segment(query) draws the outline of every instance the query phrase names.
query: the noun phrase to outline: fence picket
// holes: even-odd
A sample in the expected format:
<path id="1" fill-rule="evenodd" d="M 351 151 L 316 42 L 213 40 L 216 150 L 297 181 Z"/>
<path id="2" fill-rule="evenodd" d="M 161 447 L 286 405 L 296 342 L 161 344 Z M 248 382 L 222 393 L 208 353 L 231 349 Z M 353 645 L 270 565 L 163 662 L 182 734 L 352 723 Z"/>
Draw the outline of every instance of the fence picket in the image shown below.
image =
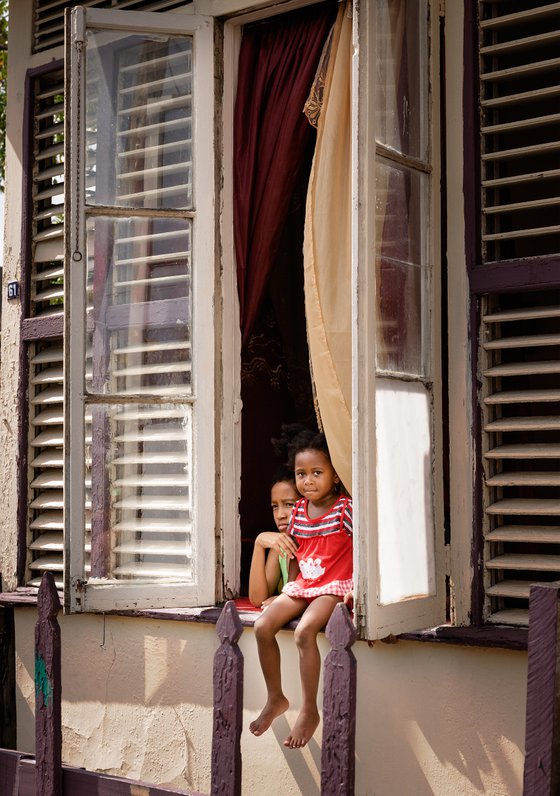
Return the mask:
<path id="1" fill-rule="evenodd" d="M 350 796 L 354 794 L 357 663 L 351 648 L 356 639 L 356 629 L 344 604 L 340 603 L 336 606 L 325 631 L 332 648 L 325 658 L 323 681 L 323 734 L 321 760 L 321 796 Z"/>
<path id="2" fill-rule="evenodd" d="M 38 617 L 35 632 L 35 688 L 36 710 L 35 718 L 36 740 L 36 796 L 62 796 L 61 727 L 61 651 L 60 628 L 56 617 L 60 609 L 60 602 L 52 573 L 44 573 L 40 585 L 38 595 Z"/>
<path id="3" fill-rule="evenodd" d="M 241 751 L 240 742 L 242 727 L 243 695 L 243 656 L 237 644 L 243 629 L 234 601 L 228 601 L 224 607 L 216 626 L 217 632 L 221 643 L 214 657 L 213 679 L 214 687 L 214 704 L 211 773 L 211 796 L 241 796 Z"/>
<path id="4" fill-rule="evenodd" d="M 528 646 L 528 670 L 527 689 L 525 759 L 523 796 L 554 796 L 560 792 L 560 762 L 557 749 L 560 742 L 560 679 L 558 673 L 558 663 L 560 659 L 560 586 L 551 585 L 532 585 L 530 591 Z"/>

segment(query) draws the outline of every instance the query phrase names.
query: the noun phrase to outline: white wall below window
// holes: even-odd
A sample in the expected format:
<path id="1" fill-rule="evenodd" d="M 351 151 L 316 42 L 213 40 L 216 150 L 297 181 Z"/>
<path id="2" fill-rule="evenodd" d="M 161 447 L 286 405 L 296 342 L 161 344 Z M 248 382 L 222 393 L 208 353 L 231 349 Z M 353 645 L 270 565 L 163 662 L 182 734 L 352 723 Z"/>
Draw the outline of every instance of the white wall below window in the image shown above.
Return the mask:
<path id="1" fill-rule="evenodd" d="M 356 754 L 356 796 L 435 796 L 464 795 L 521 796 L 522 784 L 527 657 L 525 653 L 403 641 L 393 644 L 357 642 L 354 649 L 358 663 L 358 704 Z M 214 626 L 178 622 L 84 615 L 60 617 L 63 652 L 63 759 L 73 765 L 181 788 L 209 792 L 212 719 L 212 657 L 218 643 Z M 304 751 L 284 749 L 283 741 L 296 718 L 300 697 L 297 655 L 291 630 L 279 633 L 286 693 L 293 707 L 263 737 L 255 738 L 247 729 L 264 703 L 265 692 L 252 630 L 246 628 L 239 643 L 245 658 L 244 726 L 242 739 L 243 793 L 247 796 L 319 796 L 320 760 L 320 730 Z M 18 704 L 18 748 L 32 753 L 34 741 L 34 608 L 16 609 Z M 319 640 L 323 655 L 329 647 L 323 635 Z"/>

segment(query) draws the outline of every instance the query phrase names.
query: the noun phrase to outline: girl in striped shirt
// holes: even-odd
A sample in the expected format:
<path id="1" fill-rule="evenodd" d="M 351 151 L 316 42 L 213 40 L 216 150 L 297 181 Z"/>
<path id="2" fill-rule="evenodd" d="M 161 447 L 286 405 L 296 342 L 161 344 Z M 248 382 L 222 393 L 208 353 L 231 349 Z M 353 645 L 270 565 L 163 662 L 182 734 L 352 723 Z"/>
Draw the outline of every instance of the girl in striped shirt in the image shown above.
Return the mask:
<path id="1" fill-rule="evenodd" d="M 302 496 L 293 509 L 288 532 L 298 543 L 297 554 L 290 560 L 290 579 L 279 596 L 254 623 L 260 661 L 267 689 L 267 701 L 259 716 L 250 726 L 251 732 L 258 736 L 269 728 L 273 720 L 286 711 L 289 705 L 281 687 L 280 654 L 275 634 L 288 622 L 302 616 L 293 635 L 299 652 L 302 693 L 302 707 L 293 729 L 283 744 L 291 749 L 304 747 L 316 730 L 320 719 L 317 704 L 317 694 L 321 663 L 316 635 L 327 623 L 335 607 L 352 588 L 352 501 L 344 495 L 340 480 L 332 465 L 324 435 L 302 429 L 289 444 L 289 462 L 294 468 L 296 488 Z"/>

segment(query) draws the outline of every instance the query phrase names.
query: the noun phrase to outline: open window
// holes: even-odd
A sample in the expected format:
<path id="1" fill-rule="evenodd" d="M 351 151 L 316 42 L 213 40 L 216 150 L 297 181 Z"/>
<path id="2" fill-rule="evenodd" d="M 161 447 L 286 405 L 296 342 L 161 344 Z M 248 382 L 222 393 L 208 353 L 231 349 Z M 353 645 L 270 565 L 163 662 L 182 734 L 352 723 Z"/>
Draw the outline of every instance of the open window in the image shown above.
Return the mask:
<path id="1" fill-rule="evenodd" d="M 71 611 L 214 602 L 215 576 L 214 286 L 215 281 L 213 27 L 211 19 L 188 16 L 96 11 L 77 7 L 68 16 L 66 140 L 67 189 L 65 371 L 65 600 Z"/>

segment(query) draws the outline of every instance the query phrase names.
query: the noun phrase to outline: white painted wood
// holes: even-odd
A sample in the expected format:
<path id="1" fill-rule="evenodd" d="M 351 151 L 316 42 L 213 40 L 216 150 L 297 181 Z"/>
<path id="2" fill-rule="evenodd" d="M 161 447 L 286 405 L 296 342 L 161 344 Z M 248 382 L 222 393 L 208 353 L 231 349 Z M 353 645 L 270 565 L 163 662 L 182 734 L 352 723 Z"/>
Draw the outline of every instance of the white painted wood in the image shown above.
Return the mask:
<path id="1" fill-rule="evenodd" d="M 66 526 L 68 572 L 65 584 L 67 608 L 73 611 L 140 607 L 212 604 L 216 600 L 215 581 L 215 437 L 214 394 L 215 372 L 214 300 L 217 272 L 214 253 L 215 225 L 214 178 L 214 44 L 212 20 L 191 15 L 168 15 L 79 9 L 81 22 L 96 29 L 193 35 L 194 43 L 194 130 L 194 213 L 177 211 L 174 216 L 193 218 L 192 336 L 193 394 L 187 401 L 181 400 L 181 389 L 170 387 L 150 389 L 151 400 L 176 400 L 193 405 L 192 426 L 194 457 L 184 449 L 177 452 L 157 451 L 158 443 L 177 439 L 178 430 L 153 428 L 153 433 L 124 432 L 119 435 L 126 453 L 113 461 L 113 465 L 183 462 L 192 470 L 192 495 L 144 495 L 140 498 L 126 497 L 114 501 L 115 508 L 160 512 L 181 512 L 178 519 L 157 524 L 162 534 L 195 530 L 187 563 L 151 564 L 149 560 L 126 563 L 123 559 L 114 574 L 140 580 L 136 583 L 114 579 L 90 579 L 85 554 L 84 477 L 73 456 L 84 452 L 85 295 L 82 270 L 82 291 L 73 287 L 66 328 L 66 339 L 69 343 L 66 365 Z M 76 249 L 83 253 L 81 263 L 85 262 L 86 243 L 83 228 L 83 197 L 84 175 L 74 171 L 74 180 L 66 194 L 73 226 L 67 253 L 67 274 L 71 271 L 72 255 Z M 92 396 L 99 405 L 114 406 L 121 421 L 141 422 L 149 410 L 140 392 L 127 389 L 121 396 L 131 402 L 126 409 L 117 409 L 121 394 L 115 393 Z M 75 164 L 80 162 L 81 143 L 68 133 Z M 162 554 L 171 555 L 172 539 L 161 538 Z M 141 373 L 162 373 L 162 365 L 143 368 Z M 84 123 L 77 117 L 70 133 L 80 132 Z M 140 521 L 141 527 L 129 530 L 140 533 L 155 521 Z M 171 418 L 166 405 L 162 410 L 162 422 Z M 142 444 L 155 445 L 155 450 L 135 450 Z M 151 483 L 166 489 L 169 479 Z M 176 362 L 176 369 L 184 370 L 191 365 Z M 121 542 L 122 552 L 129 551 L 130 544 Z M 171 362 L 163 370 L 169 373 L 175 366 Z M 149 545 L 144 544 L 142 552 L 149 556 Z M 130 364 L 127 375 L 138 371 Z M 111 215 L 112 208 L 103 208 L 105 215 Z M 126 521 L 118 529 L 127 533 Z M 189 517 L 188 529 L 183 521 L 184 515 Z M 75 101 L 70 109 L 77 113 Z"/>

